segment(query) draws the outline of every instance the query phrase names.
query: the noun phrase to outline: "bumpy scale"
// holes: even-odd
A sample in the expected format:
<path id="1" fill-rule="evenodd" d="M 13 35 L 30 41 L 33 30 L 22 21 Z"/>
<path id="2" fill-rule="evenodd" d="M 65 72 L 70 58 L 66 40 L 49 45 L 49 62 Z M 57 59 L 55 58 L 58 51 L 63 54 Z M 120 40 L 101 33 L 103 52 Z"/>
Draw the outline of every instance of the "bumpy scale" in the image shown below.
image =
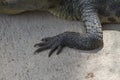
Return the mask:
<path id="1" fill-rule="evenodd" d="M 0 0 L 0 13 L 9 14 L 17 14 L 26 11 L 41 10 L 45 10 L 61 18 L 74 20 L 78 20 L 83 22 L 86 29 L 86 33 L 82 34 L 75 32 L 70 32 L 68 31 L 52 37 L 43 38 L 42 41 L 42 42 L 35 44 L 35 47 L 39 47 L 35 52 L 35 54 L 48 49 L 51 49 L 49 56 L 50 57 L 55 50 L 59 50 L 57 52 L 58 55 L 61 52 L 64 47 L 68 47 L 73 48 L 84 50 L 92 50 L 100 47 L 103 46 L 103 35 L 101 23 L 120 23 L 120 0 Z"/>

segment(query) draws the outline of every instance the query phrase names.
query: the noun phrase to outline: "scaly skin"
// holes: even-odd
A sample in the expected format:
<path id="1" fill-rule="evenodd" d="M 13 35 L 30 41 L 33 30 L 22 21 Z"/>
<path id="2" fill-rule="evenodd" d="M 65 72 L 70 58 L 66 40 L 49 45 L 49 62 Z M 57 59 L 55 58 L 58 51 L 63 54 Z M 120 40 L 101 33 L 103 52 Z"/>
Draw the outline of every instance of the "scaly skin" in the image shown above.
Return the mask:
<path id="1" fill-rule="evenodd" d="M 103 36 L 102 27 L 101 23 L 120 23 L 120 0 L 0 0 L 0 13 L 9 14 L 17 14 L 26 11 L 41 10 L 45 10 L 61 18 L 69 19 L 74 20 L 79 20 L 83 22 L 86 29 L 86 33 L 85 34 L 81 34 L 76 32 L 65 32 L 55 36 L 41 39 L 43 42 L 36 44 L 35 47 L 39 47 L 35 52 L 35 54 L 40 52 L 44 50 L 51 49 L 49 56 L 50 57 L 55 50 L 58 49 L 57 55 L 58 54 L 59 54 L 65 46 L 72 48 L 74 48 L 84 50 L 92 50 L 97 48 L 103 46 Z"/>

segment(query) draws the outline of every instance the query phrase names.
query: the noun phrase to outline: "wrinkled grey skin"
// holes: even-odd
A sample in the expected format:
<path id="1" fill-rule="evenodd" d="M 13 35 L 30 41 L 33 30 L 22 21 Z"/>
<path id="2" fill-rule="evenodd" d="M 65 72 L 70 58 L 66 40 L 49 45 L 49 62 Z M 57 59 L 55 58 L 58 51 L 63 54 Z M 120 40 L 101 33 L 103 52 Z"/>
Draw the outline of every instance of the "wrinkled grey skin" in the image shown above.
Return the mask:
<path id="1" fill-rule="evenodd" d="M 36 10 L 44 10 L 48 11 L 61 18 L 69 19 L 74 20 L 79 20 L 83 22 L 86 29 L 86 33 L 85 34 L 81 34 L 76 32 L 65 32 L 55 36 L 46 38 L 43 38 L 41 43 L 35 44 L 35 47 L 39 47 L 35 52 L 35 54 L 48 49 L 51 49 L 49 56 L 50 57 L 55 50 L 58 50 L 57 54 L 59 54 L 62 50 L 64 47 L 68 47 L 73 48 L 84 50 L 92 50 L 100 47 L 103 46 L 103 36 L 102 27 L 101 23 L 120 23 L 120 0 L 1 0 L 0 3 L 0 13 L 11 14 L 15 14 L 20 13 L 25 11 Z"/>

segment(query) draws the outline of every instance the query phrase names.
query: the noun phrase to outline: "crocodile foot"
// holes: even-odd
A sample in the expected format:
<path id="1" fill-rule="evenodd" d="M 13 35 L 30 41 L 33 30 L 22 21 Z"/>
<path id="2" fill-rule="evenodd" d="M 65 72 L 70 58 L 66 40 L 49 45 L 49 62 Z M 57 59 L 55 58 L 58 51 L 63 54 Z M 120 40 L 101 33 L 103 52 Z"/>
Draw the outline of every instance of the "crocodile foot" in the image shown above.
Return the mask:
<path id="1" fill-rule="evenodd" d="M 35 52 L 34 54 L 36 54 L 42 51 L 49 49 L 51 49 L 51 51 L 50 51 L 48 56 L 50 57 L 53 53 L 54 51 L 58 50 L 57 53 L 57 54 L 61 54 L 60 53 L 63 49 L 65 47 L 73 48 L 77 49 L 86 50 L 92 50 L 97 48 L 103 45 L 103 42 L 101 38 L 100 39 L 93 35 L 89 33 L 88 35 L 88 33 L 84 34 L 82 34 L 75 32 L 65 32 L 63 33 L 62 33 L 58 35 L 51 37 L 43 38 L 41 43 L 35 44 L 34 47 L 38 47 L 38 48 Z"/>
<path id="2" fill-rule="evenodd" d="M 56 52 L 57 55 L 60 54 L 60 53 L 62 50 L 64 46 L 63 41 L 63 36 L 65 35 L 56 35 L 58 36 L 48 37 L 41 39 L 42 42 L 36 44 L 33 46 L 39 48 L 33 53 L 36 54 L 37 54 L 41 52 L 46 50 L 51 49 L 51 51 L 49 53 L 48 57 L 50 57 L 53 53 L 54 52 L 57 50 L 57 54 Z"/>

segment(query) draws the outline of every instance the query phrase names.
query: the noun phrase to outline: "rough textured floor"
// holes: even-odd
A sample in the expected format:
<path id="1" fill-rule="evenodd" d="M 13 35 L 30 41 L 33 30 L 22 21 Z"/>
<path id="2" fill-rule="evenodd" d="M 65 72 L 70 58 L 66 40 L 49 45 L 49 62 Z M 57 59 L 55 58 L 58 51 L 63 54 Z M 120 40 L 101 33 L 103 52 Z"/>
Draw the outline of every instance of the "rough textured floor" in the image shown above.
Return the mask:
<path id="1" fill-rule="evenodd" d="M 105 29 L 114 29 L 113 31 L 111 30 L 105 30 L 104 33 L 104 45 L 103 49 L 99 50 L 87 51 L 76 50 L 68 48 L 64 49 L 62 53 L 58 56 L 54 53 L 49 59 L 48 56 L 48 51 L 42 52 L 41 53 L 37 55 L 33 55 L 33 53 L 36 48 L 33 47 L 34 44 L 41 41 L 40 40 L 41 38 L 49 36 L 53 36 L 57 34 L 61 33 L 65 31 L 82 31 L 83 28 L 81 23 L 80 22 L 72 21 L 68 21 L 60 19 L 57 18 L 47 13 L 43 12 L 42 13 L 36 12 L 28 12 L 30 13 L 26 13 L 19 15 L 0 15 L 0 80 L 120 80 L 120 34 L 119 29 L 120 31 L 120 25 L 107 25 L 106 24 Z"/>

